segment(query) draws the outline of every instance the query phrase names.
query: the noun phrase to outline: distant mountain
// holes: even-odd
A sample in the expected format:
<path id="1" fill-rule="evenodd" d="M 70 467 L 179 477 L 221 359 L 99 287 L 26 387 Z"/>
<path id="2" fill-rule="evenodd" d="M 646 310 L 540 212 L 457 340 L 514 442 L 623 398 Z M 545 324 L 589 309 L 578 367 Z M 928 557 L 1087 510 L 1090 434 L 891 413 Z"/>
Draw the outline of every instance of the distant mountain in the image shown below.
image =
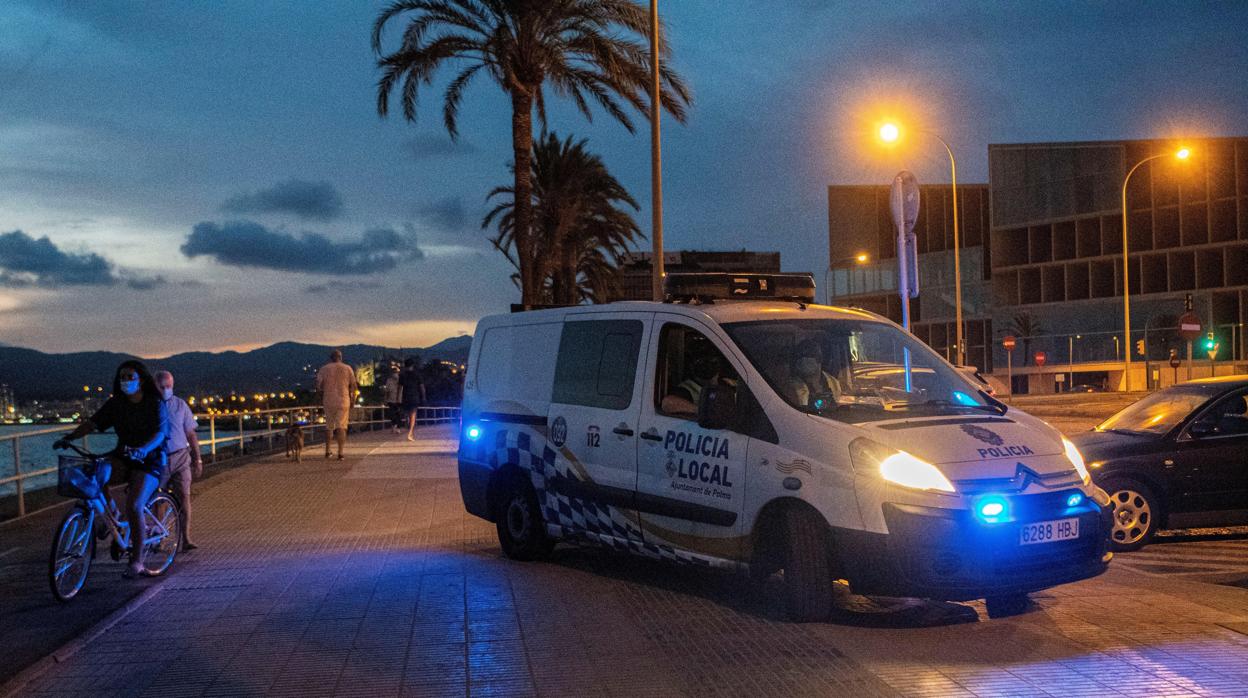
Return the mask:
<path id="1" fill-rule="evenodd" d="M 141 359 L 153 370 L 166 369 L 173 373 L 180 393 L 236 391 L 240 393 L 264 392 L 311 387 L 316 369 L 327 361 L 331 346 L 290 342 L 280 343 L 246 352 L 187 352 L 160 359 Z M 81 394 L 83 385 L 110 387 L 113 373 L 119 363 L 137 356 L 108 352 L 85 352 L 53 354 L 0 344 L 0 384 L 8 384 L 19 401 L 38 399 L 66 399 Z M 357 365 L 385 357 L 418 356 L 422 361 L 443 360 L 466 363 L 472 336 L 451 337 L 424 349 L 400 349 L 358 344 L 340 347 L 347 363 Z"/>

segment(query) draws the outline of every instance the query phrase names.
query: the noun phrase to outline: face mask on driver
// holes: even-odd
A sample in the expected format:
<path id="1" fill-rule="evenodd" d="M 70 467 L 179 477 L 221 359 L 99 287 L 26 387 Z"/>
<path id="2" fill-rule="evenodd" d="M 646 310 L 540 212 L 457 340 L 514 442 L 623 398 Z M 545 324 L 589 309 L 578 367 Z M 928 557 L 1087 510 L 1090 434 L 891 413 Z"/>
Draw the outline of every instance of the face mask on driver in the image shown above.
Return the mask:
<path id="1" fill-rule="evenodd" d="M 797 367 L 800 374 L 807 375 L 817 373 L 820 369 L 820 362 L 816 359 L 812 357 L 803 357 L 798 360 Z"/>
<path id="2" fill-rule="evenodd" d="M 140 382 L 138 378 L 127 381 L 120 381 L 120 388 L 123 393 L 127 395 L 133 395 L 139 391 Z"/>
<path id="3" fill-rule="evenodd" d="M 160 393 L 163 400 L 169 400 L 173 395 L 173 391 L 172 387 L 168 388 L 161 388 Z"/>

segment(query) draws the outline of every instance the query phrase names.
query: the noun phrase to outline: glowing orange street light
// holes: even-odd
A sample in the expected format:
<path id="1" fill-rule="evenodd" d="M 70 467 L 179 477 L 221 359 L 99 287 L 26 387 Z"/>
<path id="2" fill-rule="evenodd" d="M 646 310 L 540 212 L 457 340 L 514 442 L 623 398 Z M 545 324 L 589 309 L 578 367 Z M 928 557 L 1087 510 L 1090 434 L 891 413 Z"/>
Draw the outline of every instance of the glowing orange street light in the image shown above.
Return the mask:
<path id="1" fill-rule="evenodd" d="M 886 123 L 881 125 L 879 131 L 879 138 L 886 143 L 895 143 L 900 138 L 900 131 L 898 126 L 893 123 Z"/>
<path id="2" fill-rule="evenodd" d="M 1123 264 L 1124 322 L 1124 334 L 1126 342 L 1125 346 L 1130 346 L 1131 331 L 1130 327 L 1129 278 L 1128 208 L 1127 197 L 1127 188 L 1130 178 L 1139 167 L 1148 162 L 1158 159 L 1168 157 L 1171 153 L 1162 153 L 1145 158 L 1137 163 L 1128 171 L 1123 180 L 1121 192 Z M 1123 392 L 1130 391 L 1130 375 L 1131 351 L 1125 351 L 1123 364 L 1124 369 L 1123 384 Z M 1191 152 L 1189 148 L 1183 147 L 1173 153 L 1173 156 L 1179 160 L 1187 160 L 1190 156 Z"/>

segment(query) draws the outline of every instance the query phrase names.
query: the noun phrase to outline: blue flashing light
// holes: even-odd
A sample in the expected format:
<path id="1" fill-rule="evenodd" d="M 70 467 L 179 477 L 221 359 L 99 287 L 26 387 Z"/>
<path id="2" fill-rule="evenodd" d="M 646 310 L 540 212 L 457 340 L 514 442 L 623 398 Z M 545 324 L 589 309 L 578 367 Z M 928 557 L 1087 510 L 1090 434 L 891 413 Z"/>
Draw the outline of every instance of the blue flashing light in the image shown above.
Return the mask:
<path id="1" fill-rule="evenodd" d="M 961 405 L 976 406 L 979 404 L 975 400 L 965 393 L 960 391 L 954 391 L 952 395 L 953 401 Z"/>
<path id="2" fill-rule="evenodd" d="M 1067 498 L 1066 503 L 1067 507 L 1071 508 L 1079 506 L 1084 500 L 1084 496 L 1080 493 L 1073 493 Z"/>
<path id="3" fill-rule="evenodd" d="M 1009 516 L 1009 501 L 1005 497 L 997 495 L 992 495 L 981 499 L 976 503 L 974 511 L 977 517 L 982 521 L 986 523 L 996 523 L 1007 520 Z"/>
<path id="4" fill-rule="evenodd" d="M 481 429 L 476 425 L 472 425 L 466 429 L 465 434 L 469 440 L 475 441 L 480 438 L 481 433 Z"/>

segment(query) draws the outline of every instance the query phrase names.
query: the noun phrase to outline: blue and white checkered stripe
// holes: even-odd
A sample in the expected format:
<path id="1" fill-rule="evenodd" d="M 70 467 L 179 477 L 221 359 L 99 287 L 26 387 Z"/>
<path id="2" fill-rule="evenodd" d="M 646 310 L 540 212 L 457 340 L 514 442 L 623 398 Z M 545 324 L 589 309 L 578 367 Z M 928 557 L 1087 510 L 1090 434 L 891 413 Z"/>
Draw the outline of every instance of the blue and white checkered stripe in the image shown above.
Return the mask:
<path id="1" fill-rule="evenodd" d="M 527 472 L 542 505 L 545 521 L 560 538 L 605 545 L 614 549 L 650 557 L 700 565 L 714 565 L 718 560 L 674 548 L 669 545 L 644 540 L 642 533 L 628 516 L 613 507 L 559 493 L 548 485 L 562 478 L 579 480 L 567 459 L 551 447 L 544 435 L 522 428 L 496 430 L 491 466 L 496 468 L 505 464 L 514 464 Z"/>

